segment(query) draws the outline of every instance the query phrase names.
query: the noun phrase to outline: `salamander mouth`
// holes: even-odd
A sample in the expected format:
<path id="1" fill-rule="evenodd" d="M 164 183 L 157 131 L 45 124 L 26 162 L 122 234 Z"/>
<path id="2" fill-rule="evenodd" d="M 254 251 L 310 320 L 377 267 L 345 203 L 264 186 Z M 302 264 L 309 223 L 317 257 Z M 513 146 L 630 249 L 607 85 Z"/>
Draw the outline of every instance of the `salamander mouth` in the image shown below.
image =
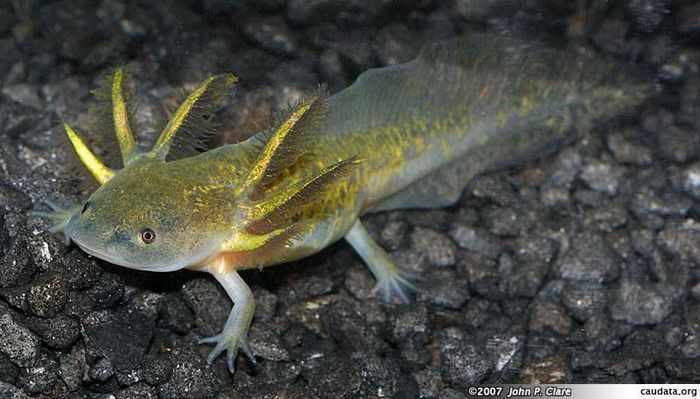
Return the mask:
<path id="1" fill-rule="evenodd" d="M 215 243 L 201 250 L 196 253 L 175 262 L 149 265 L 139 262 L 137 263 L 129 261 L 109 252 L 109 250 L 99 249 L 90 246 L 71 236 L 72 241 L 82 250 L 90 255 L 118 266 L 124 267 L 137 270 L 159 272 L 168 272 L 183 269 L 195 265 L 206 263 L 218 255 L 218 245 Z"/>
<path id="2" fill-rule="evenodd" d="M 94 257 L 104 260 L 108 262 L 119 266 L 131 268 L 136 269 L 141 269 L 141 267 L 135 267 L 111 255 L 105 251 L 101 251 L 97 249 L 88 246 L 78 240 L 74 237 L 71 237 L 72 241 L 82 250 L 88 254 Z"/>

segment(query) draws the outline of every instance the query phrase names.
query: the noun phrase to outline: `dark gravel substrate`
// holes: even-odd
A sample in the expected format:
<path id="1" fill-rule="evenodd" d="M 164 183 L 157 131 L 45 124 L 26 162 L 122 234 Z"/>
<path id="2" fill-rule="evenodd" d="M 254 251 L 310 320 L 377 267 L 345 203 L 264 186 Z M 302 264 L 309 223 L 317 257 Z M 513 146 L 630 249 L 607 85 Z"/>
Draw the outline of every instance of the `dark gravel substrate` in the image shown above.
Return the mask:
<path id="1" fill-rule="evenodd" d="M 470 383 L 543 382 L 700 382 L 700 4 L 682 0 L 579 1 L 437 0 L 212 0 L 175 2 L 99 1 L 4 1 L 0 10 L 0 398 L 51 397 L 82 398 L 203 398 L 216 397 L 353 398 L 358 397 L 461 398 Z M 348 245 L 340 243 L 307 260 L 242 275 L 252 285 L 258 306 L 251 334 L 257 365 L 239 355 L 235 377 L 229 375 L 221 358 L 211 368 L 203 361 L 211 347 L 195 344 L 199 338 L 219 332 L 231 303 L 212 278 L 192 272 L 149 274 L 118 268 L 93 259 L 47 232 L 47 222 L 26 215 L 45 198 L 66 205 L 83 200 L 89 191 L 64 144 L 60 121 L 69 121 L 84 131 L 91 126 L 89 91 L 110 68 L 122 64 L 135 76 L 140 131 L 144 143 L 153 138 L 165 116 L 162 104 L 174 104 L 182 91 L 210 74 L 232 71 L 241 78 L 230 105 L 222 113 L 221 143 L 235 141 L 269 124 L 270 114 L 325 82 L 333 92 L 345 87 L 364 69 L 407 61 L 426 42 L 479 30 L 507 34 L 534 40 L 577 42 L 655 71 L 662 91 L 638 116 L 599 129 L 556 154 L 518 169 L 482 176 L 472 183 L 457 207 L 442 210 L 394 212 L 367 217 L 367 226 L 402 266 L 428 276 L 425 294 L 409 305 L 389 305 L 369 295 L 374 280 Z"/>

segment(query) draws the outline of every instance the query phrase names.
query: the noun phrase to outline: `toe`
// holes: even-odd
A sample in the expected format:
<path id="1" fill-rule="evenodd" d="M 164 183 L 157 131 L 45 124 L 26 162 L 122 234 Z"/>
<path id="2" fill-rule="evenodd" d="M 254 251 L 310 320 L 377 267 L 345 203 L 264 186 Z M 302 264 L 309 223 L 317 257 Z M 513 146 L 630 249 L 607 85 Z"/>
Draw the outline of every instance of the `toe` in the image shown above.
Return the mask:
<path id="1" fill-rule="evenodd" d="M 220 339 L 220 335 L 214 335 L 216 336 L 206 337 L 198 340 L 198 344 L 216 344 L 219 340 Z"/>

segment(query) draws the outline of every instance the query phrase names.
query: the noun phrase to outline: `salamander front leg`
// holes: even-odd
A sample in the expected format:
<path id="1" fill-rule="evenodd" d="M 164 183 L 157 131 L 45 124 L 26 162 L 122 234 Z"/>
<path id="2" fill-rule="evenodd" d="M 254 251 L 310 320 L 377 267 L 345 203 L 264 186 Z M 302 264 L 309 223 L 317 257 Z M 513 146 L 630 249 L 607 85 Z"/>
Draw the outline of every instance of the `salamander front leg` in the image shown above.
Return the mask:
<path id="1" fill-rule="evenodd" d="M 81 211 L 81 206 L 77 205 L 67 208 L 63 208 L 47 200 L 42 200 L 43 203 L 50 208 L 51 212 L 43 211 L 32 211 L 30 215 L 49 219 L 53 222 L 53 226 L 48 230 L 53 233 L 61 232 L 64 233 L 64 240 L 66 245 L 70 244 L 70 238 L 65 232 L 66 229 L 71 219 Z"/>
<path id="2" fill-rule="evenodd" d="M 254 298 L 250 289 L 236 271 L 219 272 L 210 268 L 210 272 L 224 288 L 234 304 L 222 332 L 215 336 L 201 339 L 198 343 L 215 344 L 215 348 L 210 353 L 207 358 L 207 363 L 212 364 L 216 357 L 225 350 L 227 351 L 226 359 L 228 368 L 233 375 L 235 371 L 234 362 L 239 349 L 245 353 L 252 363 L 256 362 L 248 341 L 248 332 L 255 310 Z"/>
<path id="3" fill-rule="evenodd" d="M 405 271 L 399 268 L 391 258 L 388 253 L 375 242 L 358 219 L 345 237 L 350 244 L 365 262 L 377 281 L 372 293 L 378 293 L 382 295 L 384 300 L 388 302 L 393 294 L 397 296 L 404 302 L 408 303 L 409 299 L 406 293 L 407 289 L 418 291 L 417 287 L 409 280 L 416 278 Z"/>

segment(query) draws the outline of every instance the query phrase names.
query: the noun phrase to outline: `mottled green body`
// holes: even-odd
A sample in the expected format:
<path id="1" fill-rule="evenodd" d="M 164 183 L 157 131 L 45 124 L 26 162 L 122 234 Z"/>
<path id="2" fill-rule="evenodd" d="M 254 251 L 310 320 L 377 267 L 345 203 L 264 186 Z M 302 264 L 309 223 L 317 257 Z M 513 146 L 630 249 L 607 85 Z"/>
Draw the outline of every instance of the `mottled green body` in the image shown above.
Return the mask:
<path id="1" fill-rule="evenodd" d="M 327 99 L 321 92 L 296 106 L 275 128 L 261 133 L 242 143 L 228 145 L 185 159 L 165 162 L 173 138 L 179 131 L 196 129 L 210 121 L 196 110 L 209 109 L 236 80 L 229 74 L 206 79 L 181 105 L 150 152 L 142 153 L 134 146 L 122 86 L 122 70 L 118 70 L 111 79 L 114 124 L 125 166 L 118 172 L 105 166 L 70 127 L 65 127 L 81 159 L 102 185 L 81 208 L 42 215 L 56 219 L 56 227 L 87 252 L 121 266 L 144 270 L 165 271 L 188 268 L 210 272 L 223 286 L 235 304 L 222 333 L 201 342 L 217 344 L 208 361 L 227 349 L 230 370 L 239 347 L 253 359 L 247 343 L 247 331 L 255 311 L 251 292 L 235 270 L 283 263 L 317 252 L 343 236 L 365 261 L 376 278 L 378 291 L 407 300 L 403 289 L 413 285 L 364 229 L 358 218 L 366 213 L 390 209 L 443 207 L 454 203 L 475 173 L 521 163 L 547 153 L 592 127 L 596 122 L 639 104 L 650 93 L 650 82 L 637 80 L 615 63 L 493 37 L 475 36 L 453 40 L 427 47 L 414 62 L 366 72 L 351 86 Z"/>
<path id="2" fill-rule="evenodd" d="M 313 133 L 313 152 L 288 179 L 296 181 L 327 165 L 358 154 L 363 161 L 353 171 L 350 178 L 338 184 L 314 210 L 324 214 L 288 248 L 277 248 L 273 254 L 261 247 L 252 264 L 236 264 L 236 268 L 256 267 L 289 261 L 320 250 L 346 233 L 358 217 L 367 212 L 387 209 L 440 207 L 454 203 L 471 177 L 481 171 L 517 164 L 550 152 L 606 116 L 615 115 L 637 104 L 648 95 L 649 85 L 636 80 L 617 65 L 595 59 L 575 58 L 570 54 L 501 39 L 458 39 L 426 48 L 418 59 L 410 63 L 366 72 L 352 86 L 327 99 L 323 107 L 323 117 Z M 176 200 L 181 204 L 199 203 L 203 207 L 201 224 L 218 220 L 229 211 L 218 207 L 230 207 L 254 158 L 256 143 L 264 143 L 266 135 L 262 133 L 245 143 L 226 146 L 196 157 L 169 163 L 159 175 L 171 176 L 183 190 L 198 198 Z M 222 214 L 214 218 L 208 214 L 216 210 Z M 222 228 L 206 224 L 206 229 Z M 236 248 L 222 248 L 235 252 Z"/>

